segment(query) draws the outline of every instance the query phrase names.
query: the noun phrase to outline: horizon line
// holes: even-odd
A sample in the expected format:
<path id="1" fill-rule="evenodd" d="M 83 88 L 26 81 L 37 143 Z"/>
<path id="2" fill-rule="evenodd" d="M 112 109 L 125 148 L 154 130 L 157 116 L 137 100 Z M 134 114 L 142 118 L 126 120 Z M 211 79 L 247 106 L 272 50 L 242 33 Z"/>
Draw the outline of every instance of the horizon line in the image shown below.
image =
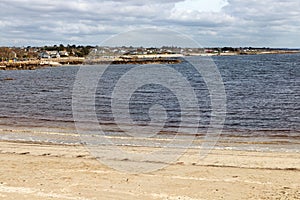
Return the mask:
<path id="1" fill-rule="evenodd" d="M 9 45 L 5 46 L 0 46 L 0 48 L 6 48 L 4 47 L 11 48 L 23 48 L 30 47 L 32 48 L 37 47 L 35 48 L 44 47 L 51 47 L 63 45 L 64 47 L 73 46 L 75 45 L 76 47 L 80 46 L 87 47 L 89 46 L 94 47 L 103 47 L 116 48 L 123 47 L 130 48 L 128 47 L 139 48 L 160 48 L 164 47 L 183 48 L 189 48 L 193 49 L 200 48 L 244 48 L 263 49 L 285 49 L 296 50 L 300 50 L 300 47 L 280 47 L 260 46 L 247 46 L 249 45 L 243 46 L 232 46 L 228 45 L 222 46 L 211 46 L 193 47 L 173 46 L 174 45 L 167 46 L 169 45 L 165 45 L 158 47 L 154 45 L 152 46 L 135 46 L 131 45 L 129 46 L 125 45 L 115 46 L 102 45 L 82 44 L 56 44 L 50 45 L 44 44 L 46 45 L 31 45 L 13 46 Z"/>

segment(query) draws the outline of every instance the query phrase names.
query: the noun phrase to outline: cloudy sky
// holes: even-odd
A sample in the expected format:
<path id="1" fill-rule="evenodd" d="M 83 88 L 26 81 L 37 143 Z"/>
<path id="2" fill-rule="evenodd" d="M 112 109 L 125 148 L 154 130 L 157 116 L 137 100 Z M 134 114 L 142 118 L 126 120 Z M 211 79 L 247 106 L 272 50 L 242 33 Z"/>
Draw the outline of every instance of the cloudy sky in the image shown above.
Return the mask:
<path id="1" fill-rule="evenodd" d="M 232 46 L 283 47 L 300 48 L 300 0 L 294 0 L 151 0 L 147 1 L 135 0 L 23 0 L 0 0 L 0 46 L 16 46 L 66 44 L 99 44 L 107 38 L 121 32 L 144 28 L 167 28 L 188 35 L 204 46 Z"/>

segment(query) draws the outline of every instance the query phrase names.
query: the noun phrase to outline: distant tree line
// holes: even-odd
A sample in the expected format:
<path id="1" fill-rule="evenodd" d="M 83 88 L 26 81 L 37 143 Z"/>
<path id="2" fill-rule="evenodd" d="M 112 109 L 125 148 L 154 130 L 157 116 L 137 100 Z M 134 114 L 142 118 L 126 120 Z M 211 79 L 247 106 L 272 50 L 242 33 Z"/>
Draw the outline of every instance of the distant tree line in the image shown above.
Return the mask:
<path id="1" fill-rule="evenodd" d="M 43 51 L 66 51 L 70 53 L 68 54 L 79 57 L 83 57 L 87 56 L 94 47 L 89 45 L 88 46 L 84 46 L 80 45 L 79 46 L 73 45 L 69 45 L 65 46 L 62 44 L 58 45 L 50 46 L 45 46 L 40 49 Z"/>

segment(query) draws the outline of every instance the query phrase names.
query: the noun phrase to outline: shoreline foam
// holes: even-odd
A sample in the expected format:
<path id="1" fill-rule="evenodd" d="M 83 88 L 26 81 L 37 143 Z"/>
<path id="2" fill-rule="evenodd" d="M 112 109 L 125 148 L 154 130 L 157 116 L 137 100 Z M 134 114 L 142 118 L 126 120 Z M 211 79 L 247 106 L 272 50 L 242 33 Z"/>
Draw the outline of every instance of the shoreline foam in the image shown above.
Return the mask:
<path id="1" fill-rule="evenodd" d="M 0 125 L 0 141 L 29 143 L 61 145 L 79 145 L 85 142 L 81 137 L 86 137 L 77 133 L 76 129 L 70 127 L 63 128 L 31 127 L 16 127 L 12 128 L 8 126 Z M 232 134 L 233 135 L 221 135 L 216 144 L 212 149 L 257 152 L 300 152 L 300 139 L 296 138 L 291 139 L 287 137 L 273 137 L 261 136 L 245 137 Z M 160 134 L 155 137 L 148 138 L 140 137 L 135 137 L 133 138 L 120 133 L 114 135 L 112 131 L 111 134 L 106 134 L 105 138 L 117 146 L 140 147 L 148 147 L 159 148 L 168 146 L 174 139 L 174 135 L 170 135 Z M 201 136 L 192 137 L 192 143 L 187 146 L 186 136 L 182 135 L 184 139 L 180 139 L 181 135 L 177 135 L 176 144 L 175 148 L 202 149 L 205 142 L 210 142 L 205 139 L 205 133 Z M 101 141 L 102 135 L 92 135 L 95 141 L 98 141 L 98 145 L 107 145 L 106 142 Z"/>

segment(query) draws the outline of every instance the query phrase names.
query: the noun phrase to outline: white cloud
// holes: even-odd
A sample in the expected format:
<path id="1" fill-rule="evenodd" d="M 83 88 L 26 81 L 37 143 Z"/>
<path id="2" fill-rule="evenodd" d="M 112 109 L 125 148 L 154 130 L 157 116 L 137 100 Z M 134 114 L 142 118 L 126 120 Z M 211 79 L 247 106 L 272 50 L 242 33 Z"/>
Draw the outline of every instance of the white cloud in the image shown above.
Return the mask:
<path id="1" fill-rule="evenodd" d="M 300 0 L 266 0 L 262 1 L 256 0 L 212 0 L 208 1 L 200 0 L 168 0 L 164 1 L 154 0 L 147 2 L 136 0 L 107 0 L 103 1 L 93 0 L 54 0 L 50 1 L 30 0 L 1 0 L 0 5 L 1 9 L 0 18 L 0 45 L 36 45 L 63 43 L 97 44 L 111 35 L 134 28 L 149 27 L 164 27 L 173 29 L 191 36 L 205 46 L 275 46 L 300 47 L 300 42 L 298 38 L 300 34 Z"/>
<path id="2" fill-rule="evenodd" d="M 194 10 L 185 10 L 179 11 L 181 10 L 174 9 L 170 14 L 170 15 L 169 19 L 179 23 L 183 23 L 187 25 L 201 26 L 203 27 L 222 26 L 226 26 L 233 23 L 235 20 L 235 18 L 222 12 L 201 12 Z"/>
<path id="3" fill-rule="evenodd" d="M 175 4 L 175 9 L 178 10 L 195 10 L 201 12 L 217 12 L 221 11 L 224 6 L 228 4 L 227 0 L 208 0 L 210 1 L 204 0 L 186 0 Z"/>

